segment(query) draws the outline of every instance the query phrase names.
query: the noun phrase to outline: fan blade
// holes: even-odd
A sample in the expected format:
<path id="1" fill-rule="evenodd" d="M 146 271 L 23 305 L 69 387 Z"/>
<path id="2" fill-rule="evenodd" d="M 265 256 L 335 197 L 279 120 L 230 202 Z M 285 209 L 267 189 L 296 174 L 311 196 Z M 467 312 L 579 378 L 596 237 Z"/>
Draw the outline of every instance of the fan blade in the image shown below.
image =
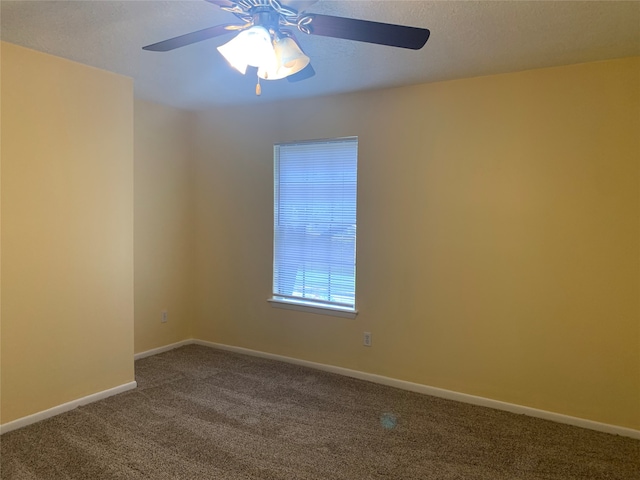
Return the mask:
<path id="1" fill-rule="evenodd" d="M 229 0 L 205 0 L 208 2 L 216 5 L 220 7 L 225 7 L 230 8 L 234 7 L 237 2 Z"/>
<path id="2" fill-rule="evenodd" d="M 348 18 L 317 14 L 310 14 L 312 19 L 309 25 L 312 35 L 317 35 L 358 41 L 417 50 L 423 47 L 431 34 L 428 29 Z"/>
<path id="3" fill-rule="evenodd" d="M 235 31 L 242 26 L 226 24 L 228 25 L 220 25 L 204 29 L 169 39 L 143 47 L 144 50 L 153 51 L 164 52 L 206 40 Z"/>
<path id="4" fill-rule="evenodd" d="M 289 82 L 296 82 L 300 81 L 305 80 L 314 76 L 315 75 L 315 71 L 309 62 L 307 66 L 300 71 L 290 76 L 286 77 Z"/>

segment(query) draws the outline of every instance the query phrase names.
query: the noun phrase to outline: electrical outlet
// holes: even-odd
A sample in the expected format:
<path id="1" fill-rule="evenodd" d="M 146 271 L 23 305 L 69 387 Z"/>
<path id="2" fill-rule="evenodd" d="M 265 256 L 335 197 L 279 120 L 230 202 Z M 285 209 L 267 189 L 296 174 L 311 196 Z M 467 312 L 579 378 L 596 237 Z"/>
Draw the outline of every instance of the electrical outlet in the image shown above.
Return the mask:
<path id="1" fill-rule="evenodd" d="M 363 339 L 363 345 L 369 347 L 373 346 L 372 345 L 372 334 L 369 332 L 364 332 Z"/>
<path id="2" fill-rule="evenodd" d="M 166 323 L 168 320 L 168 314 L 167 310 L 163 310 L 161 313 L 161 323 Z"/>

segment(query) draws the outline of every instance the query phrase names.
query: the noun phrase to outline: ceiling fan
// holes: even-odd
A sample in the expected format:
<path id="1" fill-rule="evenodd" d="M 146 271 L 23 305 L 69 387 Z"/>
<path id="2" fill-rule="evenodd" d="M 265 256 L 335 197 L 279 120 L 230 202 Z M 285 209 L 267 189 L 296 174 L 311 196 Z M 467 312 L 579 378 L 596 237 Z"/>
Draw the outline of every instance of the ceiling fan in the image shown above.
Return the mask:
<path id="1" fill-rule="evenodd" d="M 424 46 L 431 33 L 428 29 L 311 13 L 304 10 L 319 0 L 205 0 L 234 15 L 243 23 L 218 25 L 172 38 L 143 47 L 144 50 L 164 52 L 216 37 L 237 32 L 232 40 L 217 48 L 232 66 L 244 74 L 248 66 L 258 67 L 258 83 L 255 94 L 260 95 L 260 79 L 273 80 L 285 78 L 292 83 L 312 77 L 315 73 L 309 59 L 299 47 L 292 29 L 296 29 L 304 34 L 331 37 L 416 50 Z"/>

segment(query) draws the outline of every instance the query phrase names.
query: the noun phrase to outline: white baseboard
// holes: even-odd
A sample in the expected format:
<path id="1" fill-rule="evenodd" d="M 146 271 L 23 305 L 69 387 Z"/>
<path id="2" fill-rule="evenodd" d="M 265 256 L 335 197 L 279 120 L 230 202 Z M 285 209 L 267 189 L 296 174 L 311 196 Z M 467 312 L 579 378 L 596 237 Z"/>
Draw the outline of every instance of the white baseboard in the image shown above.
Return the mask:
<path id="1" fill-rule="evenodd" d="M 602 432 L 633 438 L 640 439 L 640 430 L 613 425 L 524 406 L 429 386 L 335 366 L 327 365 L 299 359 L 238 347 L 199 340 L 194 339 L 192 343 L 228 351 L 281 361 L 355 378 L 414 392 L 432 396 L 524 415 Z"/>
<path id="2" fill-rule="evenodd" d="M 227 351 L 290 363 L 401 389 L 427 395 L 529 416 L 602 432 L 628 437 L 640 440 L 640 430 L 618 426 L 533 408 L 439 388 L 345 368 L 313 362 L 245 348 L 194 339 L 190 339 L 135 354 L 136 360 L 168 351 L 187 345 L 194 344 Z M 134 381 L 57 406 L 47 410 L 0 425 L 0 434 L 6 433 L 87 404 L 136 388 L 138 384 Z"/>
<path id="3" fill-rule="evenodd" d="M 32 424 L 74 409 L 81 406 L 133 389 L 137 387 L 137 382 L 133 381 L 128 383 L 71 401 L 31 415 L 0 425 L 0 435 Z M 193 339 L 183 341 L 135 354 L 134 357 L 135 360 L 168 351 L 186 345 L 195 343 Z"/>
<path id="4" fill-rule="evenodd" d="M 132 381 L 118 386 L 68 402 L 46 410 L 0 425 L 0 435 L 32 424 L 60 414 L 74 409 L 81 406 L 98 401 L 123 392 L 133 389 L 137 387 L 136 381 Z"/>
<path id="5" fill-rule="evenodd" d="M 151 356 L 181 347 L 187 345 L 195 343 L 194 339 L 185 340 L 171 344 L 141 352 L 134 355 L 134 360 L 138 360 L 146 357 Z"/>

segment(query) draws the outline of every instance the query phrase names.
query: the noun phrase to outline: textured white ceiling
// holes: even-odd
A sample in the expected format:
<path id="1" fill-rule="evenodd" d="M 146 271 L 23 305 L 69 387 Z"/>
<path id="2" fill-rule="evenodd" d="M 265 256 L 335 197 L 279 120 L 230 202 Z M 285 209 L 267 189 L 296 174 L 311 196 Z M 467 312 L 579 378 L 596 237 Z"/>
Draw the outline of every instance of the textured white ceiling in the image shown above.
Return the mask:
<path id="1" fill-rule="evenodd" d="M 430 28 L 431 36 L 423 50 L 415 51 L 298 33 L 299 43 L 312 60 L 317 76 L 299 83 L 290 83 L 285 80 L 262 82 L 262 97 L 256 99 L 254 91 L 256 79 L 253 75 L 243 76 L 228 66 L 215 48 L 232 37 L 220 37 L 164 53 L 142 51 L 142 46 L 196 30 L 223 23 L 236 23 L 236 17 L 203 0 L 146 1 L 142 0 L 21 1 L 1 0 L 0 33 L 2 40 L 135 78 L 135 96 L 181 108 L 200 109 L 216 105 L 259 102 L 436 81 L 640 55 L 640 1 L 438 1 L 358 0 L 340 1 L 320 0 L 306 10 L 310 12 Z"/>

